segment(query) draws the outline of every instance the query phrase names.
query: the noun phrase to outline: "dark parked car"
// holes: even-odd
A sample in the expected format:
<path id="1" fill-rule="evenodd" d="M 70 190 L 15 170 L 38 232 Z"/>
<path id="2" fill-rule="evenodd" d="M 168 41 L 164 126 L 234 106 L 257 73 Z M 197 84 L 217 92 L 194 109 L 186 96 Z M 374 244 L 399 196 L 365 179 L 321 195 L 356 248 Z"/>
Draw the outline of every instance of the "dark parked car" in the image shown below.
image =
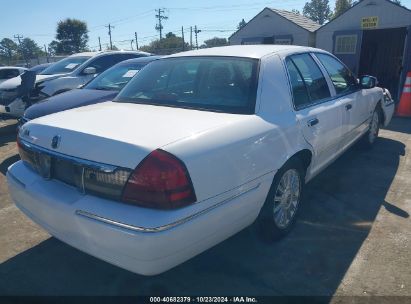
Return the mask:
<path id="1" fill-rule="evenodd" d="M 54 63 L 43 63 L 45 64 L 41 64 L 34 66 L 28 70 L 35 72 L 37 74 L 38 74 L 42 72 L 47 68 L 53 64 Z"/>
<path id="2" fill-rule="evenodd" d="M 149 56 L 123 61 L 112 67 L 99 75 L 88 83 L 82 88 L 73 90 L 54 96 L 48 98 L 30 107 L 25 111 L 24 115 L 20 120 L 20 126 L 28 121 L 39 117 L 58 112 L 74 108 L 102 102 L 107 101 L 114 98 L 118 93 L 132 78 L 137 72 L 150 62 L 162 58 L 159 56 Z"/>

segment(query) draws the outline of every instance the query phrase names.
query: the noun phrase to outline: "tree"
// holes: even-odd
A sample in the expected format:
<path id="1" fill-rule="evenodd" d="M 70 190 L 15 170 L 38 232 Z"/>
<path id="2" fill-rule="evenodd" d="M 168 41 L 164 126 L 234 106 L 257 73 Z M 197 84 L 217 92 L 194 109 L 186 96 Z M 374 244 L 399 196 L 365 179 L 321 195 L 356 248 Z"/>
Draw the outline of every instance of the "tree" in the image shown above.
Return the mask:
<path id="1" fill-rule="evenodd" d="M 164 38 L 160 40 L 159 39 L 152 41 L 149 45 L 140 47 L 140 50 L 152 53 L 159 54 L 170 54 L 182 51 L 183 49 L 183 40 L 181 37 L 177 37 L 176 35 L 171 32 L 170 32 L 166 34 L 165 38 Z M 188 43 L 184 43 L 184 49 L 187 50 L 189 46 L 189 44 Z"/>
<path id="2" fill-rule="evenodd" d="M 325 21 L 329 20 L 332 15 L 328 0 L 312 0 L 309 2 L 305 3 L 303 10 L 303 15 L 317 22 L 321 25 L 325 23 Z"/>
<path id="3" fill-rule="evenodd" d="M 204 41 L 204 44 L 200 47 L 203 48 L 209 48 L 213 47 L 222 46 L 228 45 L 228 42 L 226 38 L 221 38 L 215 37 Z"/>
<path id="4" fill-rule="evenodd" d="M 335 18 L 339 16 L 352 6 L 352 1 L 350 0 L 336 0 L 334 12 L 332 18 Z"/>
<path id="5" fill-rule="evenodd" d="M 21 52 L 26 59 L 33 59 L 45 54 L 44 53 L 43 50 L 39 47 L 35 41 L 29 38 L 23 38 L 25 39 L 21 40 L 21 44 L 19 48 Z"/>
<path id="6" fill-rule="evenodd" d="M 54 40 L 48 45 L 48 50 L 49 54 L 53 56 L 57 54 L 59 45 L 58 41 Z"/>
<path id="7" fill-rule="evenodd" d="M 0 56 L 2 57 L 6 57 L 7 59 L 8 64 L 11 64 L 11 61 L 13 57 L 17 55 L 18 46 L 17 45 L 14 41 L 8 38 L 5 38 L 0 41 Z"/>
<path id="8" fill-rule="evenodd" d="M 110 48 L 110 47 L 107 43 L 106 49 L 107 51 L 112 50 L 117 51 L 119 50 L 117 46 L 113 44 L 111 50 Z"/>
<path id="9" fill-rule="evenodd" d="M 57 32 L 56 37 L 57 43 L 56 53 L 63 54 L 71 54 L 86 51 L 89 37 L 88 36 L 88 31 L 86 22 L 76 19 L 67 18 L 67 19 L 59 21 L 57 25 Z"/>
<path id="10" fill-rule="evenodd" d="M 246 24 L 245 20 L 243 18 L 239 23 L 237 27 L 237 30 L 239 30 L 245 26 Z"/>
<path id="11" fill-rule="evenodd" d="M 295 14 L 300 15 L 301 14 L 299 10 L 295 9 L 292 9 L 291 12 L 293 12 Z"/>

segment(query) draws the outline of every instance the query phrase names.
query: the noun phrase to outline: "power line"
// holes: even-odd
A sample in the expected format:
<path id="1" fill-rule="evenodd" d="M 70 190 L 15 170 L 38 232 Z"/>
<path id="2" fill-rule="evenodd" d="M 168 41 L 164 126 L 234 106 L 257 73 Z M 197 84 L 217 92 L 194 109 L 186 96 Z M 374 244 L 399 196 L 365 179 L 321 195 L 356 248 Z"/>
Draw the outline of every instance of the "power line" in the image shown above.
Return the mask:
<path id="1" fill-rule="evenodd" d="M 196 48 L 198 51 L 198 33 L 202 32 L 200 31 L 202 30 L 197 29 L 197 25 L 195 25 L 195 29 L 194 32 L 195 34 Z"/>
<path id="2" fill-rule="evenodd" d="M 184 27 L 183 26 L 181 27 L 182 39 L 183 51 L 185 51 L 185 47 L 184 32 Z"/>
<path id="3" fill-rule="evenodd" d="M 192 31 L 193 33 L 192 28 L 192 26 L 190 26 L 190 47 L 191 51 L 193 49 L 192 36 Z"/>
<path id="4" fill-rule="evenodd" d="M 105 26 L 109 29 L 108 34 L 110 38 L 110 50 L 111 50 L 113 49 L 112 44 L 112 40 L 111 29 L 115 27 L 110 25 L 112 24 L 109 23 L 108 26 Z"/>
<path id="5" fill-rule="evenodd" d="M 28 61 L 26 55 L 26 53 L 22 47 L 21 42 L 20 38 L 21 39 L 25 38 L 22 35 L 18 34 L 13 36 L 15 37 L 14 38 L 18 40 L 20 50 L 22 54 L 27 66 L 28 66 Z"/>
<path id="6" fill-rule="evenodd" d="M 159 31 L 160 37 L 160 41 L 162 38 L 162 32 L 163 28 L 162 24 L 162 20 L 167 20 L 168 18 L 168 17 L 161 14 L 165 13 L 165 11 L 164 9 L 160 9 L 160 8 L 156 10 L 157 14 L 156 13 L 155 17 L 158 18 L 158 22 L 155 27 L 155 29 Z"/>

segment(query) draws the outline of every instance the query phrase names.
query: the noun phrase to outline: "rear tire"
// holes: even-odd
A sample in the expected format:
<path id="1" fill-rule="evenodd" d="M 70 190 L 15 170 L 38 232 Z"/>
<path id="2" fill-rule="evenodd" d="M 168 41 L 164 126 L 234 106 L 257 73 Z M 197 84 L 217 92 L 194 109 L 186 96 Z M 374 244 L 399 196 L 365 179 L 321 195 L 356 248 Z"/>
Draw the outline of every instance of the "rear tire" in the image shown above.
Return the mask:
<path id="1" fill-rule="evenodd" d="M 295 223 L 299 208 L 304 186 L 305 172 L 302 163 L 299 159 L 291 159 L 277 172 L 270 189 L 263 207 L 259 215 L 257 222 L 257 227 L 259 235 L 266 241 L 270 242 L 278 240 L 290 232 Z"/>
<path id="2" fill-rule="evenodd" d="M 366 133 L 363 138 L 363 143 L 366 148 L 371 148 L 374 144 L 378 136 L 381 122 L 380 121 L 380 117 L 381 117 L 380 113 L 380 109 L 377 107 L 374 111 L 372 115 L 371 120 L 369 124 L 369 129 Z"/>

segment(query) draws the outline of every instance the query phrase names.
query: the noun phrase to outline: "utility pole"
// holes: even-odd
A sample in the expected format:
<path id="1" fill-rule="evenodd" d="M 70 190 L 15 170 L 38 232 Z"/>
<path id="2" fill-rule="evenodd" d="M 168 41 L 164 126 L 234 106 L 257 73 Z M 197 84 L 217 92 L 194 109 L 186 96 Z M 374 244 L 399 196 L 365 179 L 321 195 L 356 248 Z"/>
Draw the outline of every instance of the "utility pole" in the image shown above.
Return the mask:
<path id="1" fill-rule="evenodd" d="M 183 25 L 181 29 L 182 35 L 182 41 L 183 45 L 182 46 L 182 50 L 185 51 L 185 43 L 184 34 L 184 30 Z"/>
<path id="2" fill-rule="evenodd" d="M 112 40 L 111 29 L 114 29 L 114 26 L 111 26 L 111 24 L 108 24 L 108 26 L 106 26 L 109 30 L 108 35 L 109 33 L 110 41 L 110 50 L 111 50 L 113 49 L 112 44 Z"/>
<path id="3" fill-rule="evenodd" d="M 99 45 L 99 51 L 102 51 L 101 42 L 100 37 L 98 37 Z"/>
<path id="4" fill-rule="evenodd" d="M 135 32 L 135 38 L 136 46 L 136 50 L 138 50 L 138 43 L 137 32 Z"/>
<path id="5" fill-rule="evenodd" d="M 45 43 L 44 45 L 44 49 L 46 56 L 47 63 L 49 63 L 49 56 L 48 51 Z"/>
<path id="6" fill-rule="evenodd" d="M 158 18 L 158 23 L 156 25 L 155 29 L 159 31 L 160 37 L 160 41 L 162 38 L 162 31 L 163 27 L 162 24 L 162 20 L 167 20 L 168 18 L 167 16 L 161 15 L 165 13 L 165 11 L 166 10 L 158 8 L 160 9 L 156 10 L 157 14 L 156 13 L 155 17 Z"/>
<path id="7" fill-rule="evenodd" d="M 198 30 L 196 25 L 195 27 L 195 31 L 194 29 L 195 34 L 196 46 L 197 51 L 198 49 L 198 33 L 202 32 L 200 31 L 202 30 Z"/>
<path id="8" fill-rule="evenodd" d="M 29 67 L 28 61 L 26 57 L 26 55 L 24 51 L 21 46 L 21 41 L 20 39 L 24 38 L 24 37 L 18 34 L 19 35 L 14 35 L 14 38 L 18 40 L 19 46 L 22 53 L 24 59 L 26 63 L 26 66 Z"/>
<path id="9" fill-rule="evenodd" d="M 133 38 L 130 42 L 131 46 L 131 50 L 135 50 L 133 48 L 133 44 L 134 40 Z"/>
<path id="10" fill-rule="evenodd" d="M 190 48 L 192 51 L 193 48 L 192 37 L 193 29 L 192 31 L 192 26 L 190 26 Z"/>

